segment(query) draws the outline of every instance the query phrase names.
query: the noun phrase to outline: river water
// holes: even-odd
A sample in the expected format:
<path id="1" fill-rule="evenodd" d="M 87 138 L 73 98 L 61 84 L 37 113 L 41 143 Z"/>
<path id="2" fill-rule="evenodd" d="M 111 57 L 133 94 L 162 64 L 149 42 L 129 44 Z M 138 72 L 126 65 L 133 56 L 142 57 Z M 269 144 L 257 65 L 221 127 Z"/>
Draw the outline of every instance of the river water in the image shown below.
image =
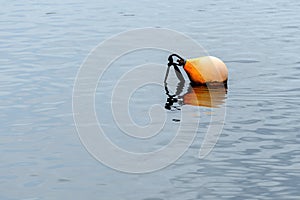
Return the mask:
<path id="1" fill-rule="evenodd" d="M 300 27 L 299 2 L 290 0 L 260 1 L 227 1 L 223 0 L 209 1 L 102 1 L 89 0 L 67 1 L 3 1 L 0 16 L 0 145 L 0 200 L 19 199 L 35 200 L 44 199 L 129 199 L 150 200 L 173 199 L 300 199 L 300 108 L 299 104 L 300 92 Z M 195 141 L 185 154 L 173 164 L 156 172 L 144 174 L 131 174 L 119 172 L 100 163 L 89 154 L 80 141 L 74 123 L 72 109 L 72 94 L 74 81 L 80 66 L 91 50 L 99 43 L 120 32 L 143 27 L 168 28 L 186 34 L 204 47 L 209 53 L 222 59 L 229 68 L 228 91 L 221 100 L 221 106 L 226 106 L 226 115 L 224 127 L 218 142 L 210 154 L 203 159 L 198 159 L 198 153 L 209 118 L 214 109 L 201 107 L 201 122 Z M 157 86 L 143 88 L 133 95 L 134 103 L 130 104 L 132 118 L 141 124 L 147 123 L 146 112 L 153 102 L 165 105 L 167 97 L 164 88 Z M 169 111 L 174 119 L 166 122 L 167 129 L 163 133 L 162 141 L 154 140 L 147 147 L 128 144 L 128 140 L 124 140 L 109 117 L 103 119 L 111 139 L 121 146 L 138 151 L 149 151 L 165 145 L 167 137 L 172 137 L 172 129 L 177 126 L 178 111 Z M 108 112 L 111 90 L 109 81 L 107 87 L 97 88 L 96 103 L 97 114 L 101 117 L 101 113 Z M 152 54 L 155 61 L 167 59 L 166 54 L 144 52 L 149 62 Z M 107 79 L 115 79 L 122 70 L 107 73 Z M 171 81 L 170 87 L 176 87 L 176 81 Z M 165 69 L 156 73 L 164 75 Z"/>

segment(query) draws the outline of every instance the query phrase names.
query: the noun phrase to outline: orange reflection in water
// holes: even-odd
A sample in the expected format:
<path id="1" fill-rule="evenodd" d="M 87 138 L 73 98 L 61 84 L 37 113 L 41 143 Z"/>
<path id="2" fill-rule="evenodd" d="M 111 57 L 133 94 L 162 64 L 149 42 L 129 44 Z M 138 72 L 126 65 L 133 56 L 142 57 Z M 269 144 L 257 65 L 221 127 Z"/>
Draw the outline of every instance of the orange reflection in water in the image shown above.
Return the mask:
<path id="1" fill-rule="evenodd" d="M 190 86 L 187 93 L 183 95 L 183 104 L 191 105 L 196 106 L 211 107 L 215 108 L 220 106 L 225 102 L 227 90 L 226 88 L 222 86 L 218 87 L 204 86 Z"/>
<path id="2" fill-rule="evenodd" d="M 185 86 L 184 82 L 179 82 L 177 86 L 177 88 L 175 94 L 170 94 L 166 83 L 165 84 L 165 88 L 167 96 L 168 96 L 167 101 L 165 105 L 165 108 L 169 110 L 174 110 L 172 109 L 180 110 L 180 107 L 184 105 L 200 106 L 204 107 L 217 108 L 219 107 L 225 102 L 227 91 L 226 87 L 222 86 L 208 86 L 204 85 L 196 86 L 189 85 L 186 93 L 183 92 L 184 84 Z"/>

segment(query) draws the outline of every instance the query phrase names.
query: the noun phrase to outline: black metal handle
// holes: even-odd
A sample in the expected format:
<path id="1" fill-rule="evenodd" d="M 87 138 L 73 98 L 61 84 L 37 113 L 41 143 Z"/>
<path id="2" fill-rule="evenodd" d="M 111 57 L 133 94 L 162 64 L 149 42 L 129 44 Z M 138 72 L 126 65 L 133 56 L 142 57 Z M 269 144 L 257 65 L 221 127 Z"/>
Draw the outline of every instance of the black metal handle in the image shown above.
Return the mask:
<path id="1" fill-rule="evenodd" d="M 180 56 L 176 54 L 171 54 L 168 58 L 168 62 L 169 60 L 168 66 L 172 66 L 170 65 L 177 66 L 184 66 L 185 64 L 185 60 Z M 173 57 L 177 57 L 177 59 L 175 63 Z"/>

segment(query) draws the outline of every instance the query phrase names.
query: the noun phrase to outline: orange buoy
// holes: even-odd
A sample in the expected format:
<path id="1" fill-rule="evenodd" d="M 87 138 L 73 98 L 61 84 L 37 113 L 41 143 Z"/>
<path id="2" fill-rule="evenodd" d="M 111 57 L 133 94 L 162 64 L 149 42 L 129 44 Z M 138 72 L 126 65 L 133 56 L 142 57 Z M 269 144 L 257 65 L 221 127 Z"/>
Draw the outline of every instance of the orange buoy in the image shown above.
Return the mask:
<path id="1" fill-rule="evenodd" d="M 174 66 L 183 66 L 183 67 L 189 78 L 192 84 L 196 85 L 211 84 L 216 84 L 220 83 L 227 84 L 228 76 L 228 70 L 224 62 L 223 62 L 218 58 L 211 56 L 207 56 L 191 59 L 189 59 L 185 60 L 176 54 L 173 54 L 169 56 L 169 66 L 173 65 Z M 173 63 L 173 56 L 176 56 L 178 58 L 177 63 Z"/>

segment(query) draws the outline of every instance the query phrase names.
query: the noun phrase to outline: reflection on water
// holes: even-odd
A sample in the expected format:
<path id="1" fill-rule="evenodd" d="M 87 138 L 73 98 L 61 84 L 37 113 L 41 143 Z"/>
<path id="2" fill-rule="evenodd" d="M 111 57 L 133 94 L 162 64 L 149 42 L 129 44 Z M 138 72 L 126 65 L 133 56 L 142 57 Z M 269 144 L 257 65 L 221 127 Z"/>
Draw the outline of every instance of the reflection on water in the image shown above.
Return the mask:
<path id="1" fill-rule="evenodd" d="M 166 82 L 165 85 L 165 89 L 167 97 L 167 101 L 164 107 L 168 110 L 172 110 L 173 109 L 180 110 L 180 106 L 184 105 L 203 106 L 201 107 L 217 108 L 221 106 L 224 102 L 226 98 L 227 90 L 226 88 L 222 87 L 211 87 L 203 85 L 194 86 L 190 85 L 189 85 L 186 92 L 183 92 L 183 91 L 185 84 L 184 82 L 179 82 L 177 86 L 177 88 L 175 94 L 170 94 L 167 84 Z"/>
<path id="2" fill-rule="evenodd" d="M 185 80 L 179 68 L 174 65 L 174 70 L 177 77 L 179 81 L 177 85 L 176 90 L 174 94 L 170 94 L 168 87 L 168 83 L 167 82 L 170 71 L 170 66 L 168 66 L 165 77 L 164 82 L 165 91 L 167 96 L 167 101 L 165 105 L 165 109 L 170 110 L 180 110 L 180 107 L 184 105 L 200 106 L 204 107 L 215 108 L 220 107 L 224 102 L 226 97 L 227 91 L 227 83 L 225 84 L 221 83 L 216 85 L 197 85 L 189 84 L 186 92 L 184 92 L 185 86 Z"/>
<path id="3" fill-rule="evenodd" d="M 227 90 L 223 87 L 216 87 L 198 86 L 194 86 L 189 88 L 187 93 L 183 96 L 183 100 L 184 104 L 187 104 L 196 106 L 200 106 L 216 108 L 221 106 L 224 102 L 226 97 Z"/>

